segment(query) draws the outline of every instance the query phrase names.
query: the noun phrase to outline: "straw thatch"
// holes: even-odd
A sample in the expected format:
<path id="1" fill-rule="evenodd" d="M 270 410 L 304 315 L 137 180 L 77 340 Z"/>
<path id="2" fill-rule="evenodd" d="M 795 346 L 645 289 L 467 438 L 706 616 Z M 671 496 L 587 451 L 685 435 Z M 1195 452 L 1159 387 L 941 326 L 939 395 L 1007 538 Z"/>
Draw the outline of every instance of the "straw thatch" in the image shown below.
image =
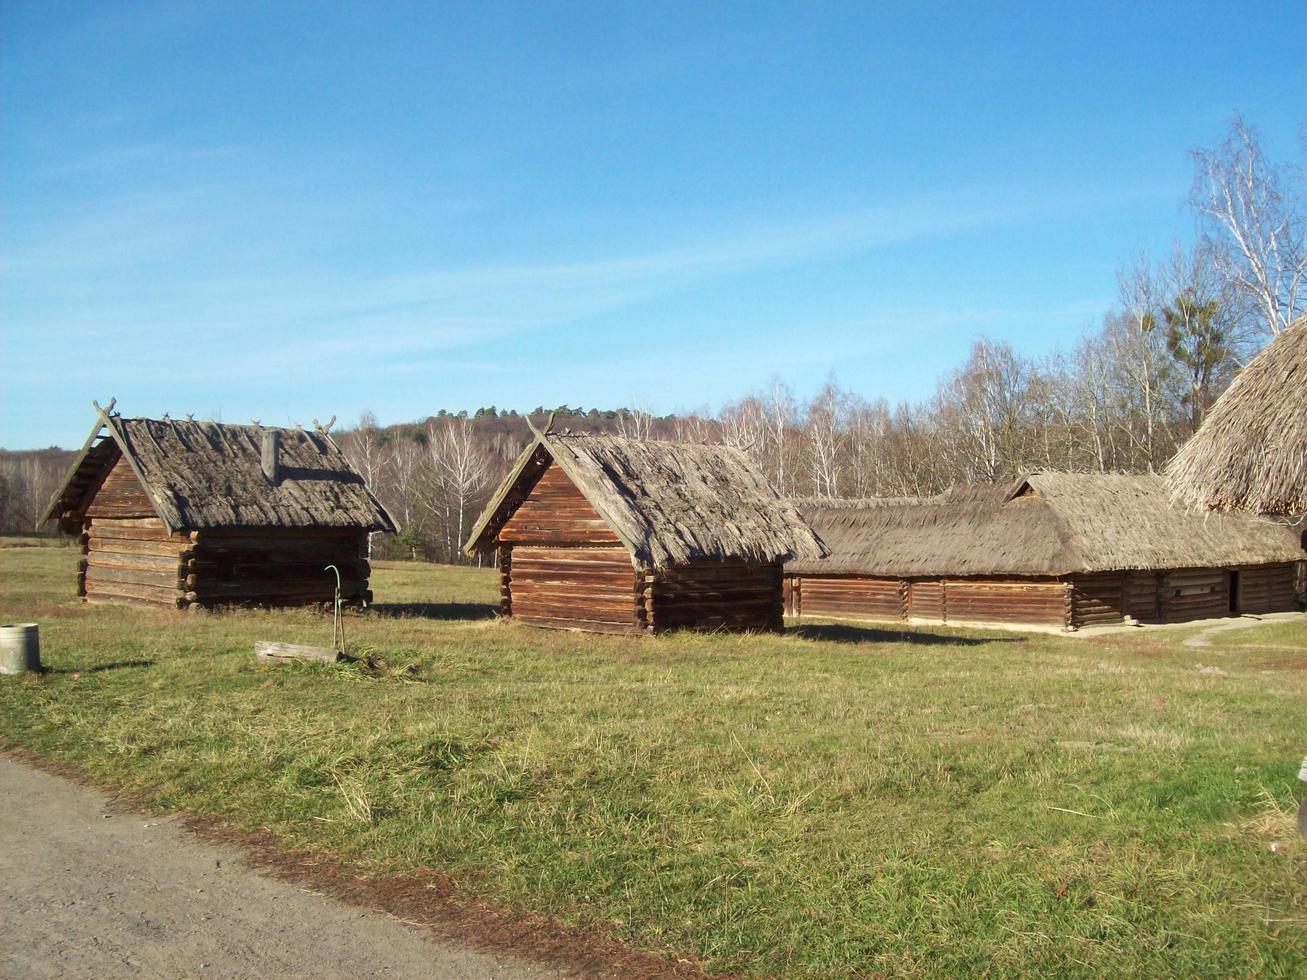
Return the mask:
<path id="1" fill-rule="evenodd" d="M 805 501 L 799 509 L 832 552 L 825 560 L 791 563 L 786 570 L 797 574 L 847 574 L 896 577 L 991 575 L 1052 576 L 1104 571 L 1232 566 L 1297 560 L 1305 557 L 1293 534 L 1281 526 L 1249 515 L 1196 514 L 1171 506 L 1166 483 L 1158 476 L 1036 473 L 1011 485 L 956 488 L 935 498 L 841 502 Z"/>
<path id="2" fill-rule="evenodd" d="M 1189 505 L 1220 510 L 1244 510 L 1273 515 L 1307 514 L 1307 316 L 1285 330 L 1269 347 L 1251 361 L 1213 407 L 1197 433 L 1179 451 L 1166 472 L 1177 500 Z"/>
<path id="3" fill-rule="evenodd" d="M 279 477 L 274 483 L 264 476 L 261 464 L 262 440 L 266 427 L 186 420 L 127 418 L 105 413 L 46 511 L 45 519 L 74 520 L 87 507 L 108 467 L 124 456 L 169 531 L 247 527 L 348 528 L 371 531 L 396 531 L 396 525 L 326 432 L 279 428 Z"/>
<path id="4" fill-rule="evenodd" d="M 556 462 L 642 566 L 656 568 L 676 566 L 702 559 L 738 559 L 754 563 L 775 563 L 797 558 L 816 559 L 827 553 L 790 501 L 781 497 L 743 453 L 731 447 L 585 435 L 542 434 L 524 452 L 470 534 L 466 550 L 470 554 L 493 547 L 495 535 L 551 460 Z"/>

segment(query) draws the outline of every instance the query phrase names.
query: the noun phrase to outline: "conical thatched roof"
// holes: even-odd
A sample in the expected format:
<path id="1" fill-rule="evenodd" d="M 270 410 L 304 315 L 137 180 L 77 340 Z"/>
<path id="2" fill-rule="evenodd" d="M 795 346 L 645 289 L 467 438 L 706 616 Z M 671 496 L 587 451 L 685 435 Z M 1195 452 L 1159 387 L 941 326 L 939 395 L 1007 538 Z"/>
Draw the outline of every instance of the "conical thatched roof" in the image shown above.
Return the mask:
<path id="1" fill-rule="evenodd" d="M 326 432 L 187 420 L 128 418 L 104 413 L 46 512 L 45 520 L 59 519 L 67 528 L 80 519 L 108 469 L 124 456 L 166 527 L 173 531 L 242 527 L 344 527 L 372 531 L 395 531 L 396 525 Z M 263 434 L 271 430 L 279 435 L 279 477 L 274 484 L 264 476 L 261 463 Z"/>
<path id="2" fill-rule="evenodd" d="M 1247 365 L 1213 407 L 1197 433 L 1182 448 L 1166 470 L 1176 499 L 1189 505 L 1220 510 L 1244 510 L 1273 515 L 1307 514 L 1307 318 L 1300 318 Z"/>
<path id="3" fill-rule="evenodd" d="M 1103 571 L 1241 565 L 1304 559 L 1294 534 L 1278 524 L 1248 515 L 1196 514 L 1170 505 L 1167 484 L 1158 476 L 1036 473 L 1009 485 L 955 488 L 937 497 L 846 502 L 802 501 L 799 509 L 832 553 L 825 560 L 791 563 L 786 570 L 801 574 L 855 574 L 893 577 L 991 575 L 1050 576 Z"/>
<path id="4" fill-rule="evenodd" d="M 495 535 L 520 504 L 551 461 L 556 462 L 615 533 L 627 546 L 637 562 L 657 569 L 703 559 L 739 559 L 759 563 L 823 557 L 825 549 L 789 500 L 782 498 L 743 453 L 730 447 L 587 435 L 543 434 L 527 448 L 474 527 L 466 548 L 469 554 L 492 547 Z"/>

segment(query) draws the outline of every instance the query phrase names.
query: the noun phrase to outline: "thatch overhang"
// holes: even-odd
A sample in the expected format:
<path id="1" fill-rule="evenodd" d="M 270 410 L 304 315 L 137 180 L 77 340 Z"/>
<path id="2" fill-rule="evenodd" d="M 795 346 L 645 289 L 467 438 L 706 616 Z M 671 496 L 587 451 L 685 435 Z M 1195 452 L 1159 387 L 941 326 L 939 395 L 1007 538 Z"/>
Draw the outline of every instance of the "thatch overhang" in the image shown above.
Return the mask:
<path id="1" fill-rule="evenodd" d="M 1189 506 L 1226 511 L 1241 510 L 1270 515 L 1307 515 L 1307 317 L 1301 317 L 1244 368 L 1210 411 L 1196 434 L 1179 451 L 1166 470 L 1176 500 Z"/>
<path id="2" fill-rule="evenodd" d="M 742 452 L 727 446 L 630 439 L 612 436 L 537 433 L 483 512 L 470 535 L 465 550 L 469 555 L 492 548 L 498 531 L 520 505 L 551 461 L 557 464 L 629 550 L 636 565 L 662 569 L 702 560 L 738 560 L 762 564 L 823 557 L 827 551 L 790 501 L 780 496 Z"/>
<path id="3" fill-rule="evenodd" d="M 57 520 L 65 530 L 74 529 L 107 473 L 120 457 L 126 460 L 168 531 L 230 528 L 353 528 L 363 531 L 395 532 L 398 527 L 326 432 L 189 420 L 130 418 L 104 412 L 49 503 L 42 521 Z M 262 468 L 263 439 L 269 431 L 277 435 L 277 479 L 269 480 Z"/>
<path id="4" fill-rule="evenodd" d="M 828 559 L 790 563 L 786 572 L 894 577 L 981 576 L 1057 576 L 1097 572 L 1250 565 L 1307 559 L 1294 533 L 1274 522 L 1243 514 L 1196 514 L 1171 505 L 1168 487 L 1161 477 L 1150 475 L 1035 473 L 1008 485 L 956 488 L 936 497 L 861 501 L 801 501 L 798 508 L 831 551 Z"/>

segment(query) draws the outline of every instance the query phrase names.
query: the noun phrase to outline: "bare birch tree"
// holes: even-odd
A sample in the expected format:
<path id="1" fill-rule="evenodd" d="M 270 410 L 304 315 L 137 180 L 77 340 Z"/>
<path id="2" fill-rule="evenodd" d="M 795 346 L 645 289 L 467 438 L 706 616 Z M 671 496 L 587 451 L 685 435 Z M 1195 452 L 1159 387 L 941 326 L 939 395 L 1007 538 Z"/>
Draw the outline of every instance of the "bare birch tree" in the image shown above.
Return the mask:
<path id="1" fill-rule="evenodd" d="M 1222 143 L 1214 149 L 1199 149 L 1192 152 L 1196 173 L 1190 201 L 1207 222 L 1207 236 L 1225 277 L 1257 304 L 1263 329 L 1276 336 L 1307 309 L 1307 178 L 1302 167 L 1274 164 L 1265 157 L 1257 132 L 1236 115 Z"/>

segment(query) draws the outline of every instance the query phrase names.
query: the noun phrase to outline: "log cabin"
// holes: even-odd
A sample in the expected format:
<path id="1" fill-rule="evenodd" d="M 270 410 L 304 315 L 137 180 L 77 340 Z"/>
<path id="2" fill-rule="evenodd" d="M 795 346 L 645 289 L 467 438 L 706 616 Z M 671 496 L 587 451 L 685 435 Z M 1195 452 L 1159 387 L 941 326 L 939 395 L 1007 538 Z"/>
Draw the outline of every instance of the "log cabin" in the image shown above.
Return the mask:
<path id="1" fill-rule="evenodd" d="M 817 559 L 827 552 L 788 500 L 781 497 L 740 451 L 729 447 L 586 435 L 550 434 L 548 425 L 523 452 L 475 525 L 465 549 L 470 554 L 494 552 L 500 572 L 502 615 L 534 626 L 630 634 L 652 634 L 674 629 L 711 630 L 780 630 L 783 626 L 782 567 L 788 559 Z"/>
<path id="2" fill-rule="evenodd" d="M 340 569 L 342 601 L 359 607 L 371 601 L 369 547 L 371 532 L 395 532 L 396 525 L 324 429 L 311 431 L 188 420 L 127 418 L 105 409 L 43 517 L 79 538 L 83 553 L 77 577 L 77 594 L 86 601 L 144 603 L 178 608 L 235 605 L 285 606 L 331 603 L 337 581 L 327 565 Z"/>
<path id="3" fill-rule="evenodd" d="M 1294 586 L 1298 564 L 1307 557 L 1293 532 L 1277 523 L 1246 515 L 1197 515 L 1171 505 L 1168 488 L 1160 477 L 1107 474 L 1034 473 L 1007 485 L 957 487 L 937 497 L 859 501 L 804 501 L 798 508 L 831 551 L 826 559 L 793 561 L 786 566 L 786 609 L 793 616 L 873 621 L 1021 626 L 1066 629 L 1131 622 L 1168 623 L 1299 608 Z"/>

